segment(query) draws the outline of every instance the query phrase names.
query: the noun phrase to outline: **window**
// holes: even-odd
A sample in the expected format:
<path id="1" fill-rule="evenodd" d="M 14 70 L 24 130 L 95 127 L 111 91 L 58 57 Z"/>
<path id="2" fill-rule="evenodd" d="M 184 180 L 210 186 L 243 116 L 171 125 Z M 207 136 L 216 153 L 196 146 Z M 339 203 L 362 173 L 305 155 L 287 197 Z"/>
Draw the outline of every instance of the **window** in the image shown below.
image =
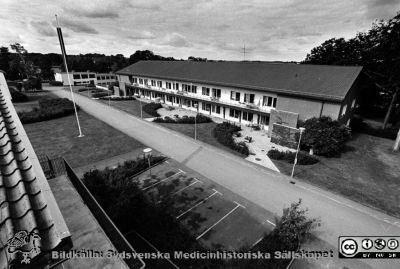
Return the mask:
<path id="1" fill-rule="evenodd" d="M 148 79 L 144 79 L 144 84 L 147 85 L 148 85 Z"/>
<path id="2" fill-rule="evenodd" d="M 210 94 L 210 88 L 204 87 L 202 87 L 202 95 L 206 95 L 209 96 Z"/>
<path id="3" fill-rule="evenodd" d="M 173 102 L 173 97 L 169 95 L 168 94 L 166 98 L 168 102 Z"/>
<path id="4" fill-rule="evenodd" d="M 170 82 L 166 82 L 166 87 L 167 89 L 171 89 L 171 83 Z"/>
<path id="5" fill-rule="evenodd" d="M 137 83 L 136 84 L 138 83 L 138 80 L 135 76 L 133 79 L 133 83 Z"/>
<path id="6" fill-rule="evenodd" d="M 253 121 L 253 113 L 243 112 L 242 117 L 243 120 L 251 122 Z"/>
<path id="7" fill-rule="evenodd" d="M 240 92 L 231 91 L 231 100 L 240 101 Z"/>
<path id="8" fill-rule="evenodd" d="M 263 96 L 263 106 L 276 107 L 277 98 L 275 97 L 267 96 Z"/>
<path id="9" fill-rule="evenodd" d="M 235 118 L 239 118 L 240 112 L 239 110 L 234 109 L 230 109 L 229 115 L 231 116 L 229 117 Z"/>
<path id="10" fill-rule="evenodd" d="M 157 86 L 161 88 L 162 88 L 162 81 L 157 81 Z"/>
<path id="11" fill-rule="evenodd" d="M 89 78 L 95 78 L 95 74 L 89 74 Z"/>
<path id="12" fill-rule="evenodd" d="M 197 93 L 197 86 L 193 85 L 190 87 L 192 88 L 191 91 L 193 93 Z"/>
<path id="13" fill-rule="evenodd" d="M 139 78 L 139 84 L 143 84 L 143 79 Z"/>
<path id="14" fill-rule="evenodd" d="M 80 74 L 73 74 L 73 79 L 80 79 L 80 77 L 81 79 Z"/>
<path id="15" fill-rule="evenodd" d="M 211 105 L 206 103 L 202 102 L 202 110 L 205 111 L 210 111 L 211 109 Z"/>
<path id="16" fill-rule="evenodd" d="M 151 86 L 156 86 L 156 81 L 155 80 L 151 80 Z"/>
<path id="17" fill-rule="evenodd" d="M 220 98 L 221 96 L 221 89 L 217 89 L 213 88 L 212 91 L 213 97 L 216 98 Z"/>
<path id="18" fill-rule="evenodd" d="M 256 95 L 252 94 L 245 94 L 244 97 L 244 102 L 247 103 L 253 104 L 254 102 L 254 96 Z"/>
<path id="19" fill-rule="evenodd" d="M 110 76 L 106 76 L 106 79 L 109 80 L 110 80 Z"/>
<path id="20" fill-rule="evenodd" d="M 352 103 L 351 109 L 352 108 L 354 108 L 356 104 L 356 99 L 354 99 Z"/>
<path id="21" fill-rule="evenodd" d="M 346 114 L 347 106 L 347 104 L 343 106 L 342 112 L 342 116 Z"/>
<path id="22" fill-rule="evenodd" d="M 175 90 L 179 90 L 179 83 L 173 83 L 173 89 Z"/>
<path id="23" fill-rule="evenodd" d="M 182 84 L 182 89 L 183 91 L 190 92 L 190 85 L 184 84 Z"/>
<path id="24" fill-rule="evenodd" d="M 220 114 L 220 109 L 221 107 L 217 105 L 212 105 L 212 112 L 215 113 Z"/>
<path id="25" fill-rule="evenodd" d="M 88 78 L 88 74 L 83 74 L 81 75 L 82 79 L 87 79 Z"/>

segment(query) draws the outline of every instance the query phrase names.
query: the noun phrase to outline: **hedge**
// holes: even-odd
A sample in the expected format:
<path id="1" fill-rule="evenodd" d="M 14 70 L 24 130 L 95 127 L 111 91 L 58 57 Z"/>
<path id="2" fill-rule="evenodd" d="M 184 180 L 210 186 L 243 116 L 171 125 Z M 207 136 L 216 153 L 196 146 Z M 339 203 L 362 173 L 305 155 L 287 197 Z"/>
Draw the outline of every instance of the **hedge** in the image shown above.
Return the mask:
<path id="1" fill-rule="evenodd" d="M 162 105 L 160 103 L 156 103 L 152 102 L 153 103 L 149 103 L 143 106 L 143 111 L 144 111 L 148 114 L 154 117 L 160 117 L 160 115 L 157 111 L 157 109 L 162 108 Z"/>
<path id="2" fill-rule="evenodd" d="M 49 84 L 53 86 L 63 86 L 63 83 L 59 81 L 49 81 Z"/>
<path id="3" fill-rule="evenodd" d="M 25 102 L 29 100 L 28 96 L 23 93 L 18 91 L 13 88 L 10 88 L 10 93 L 12 98 L 12 102 L 16 102 L 14 103 L 21 102 Z"/>
<path id="4" fill-rule="evenodd" d="M 213 133 L 213 134 L 217 141 L 223 145 L 228 147 L 244 155 L 248 156 L 250 152 L 246 144 L 243 142 L 236 143 L 233 138 L 233 135 L 241 130 L 241 126 L 236 126 L 232 124 L 227 122 L 222 122 L 224 123 L 219 124 L 214 128 Z"/>
<path id="5" fill-rule="evenodd" d="M 167 123 L 186 124 L 194 124 L 195 122 L 199 124 L 202 123 L 208 123 L 212 122 L 212 119 L 206 116 L 199 114 L 197 114 L 196 117 L 190 116 L 186 116 L 186 115 L 181 117 L 173 118 L 167 116 L 163 118 L 159 117 L 158 117 L 152 121 L 159 123 Z"/>
<path id="6" fill-rule="evenodd" d="M 129 96 L 125 97 L 110 97 L 111 100 L 114 101 L 124 101 L 135 100 L 137 99 L 133 96 Z M 104 100 L 108 100 L 110 99 L 107 97 L 100 97 L 100 99 Z"/>
<path id="7" fill-rule="evenodd" d="M 72 114 L 74 111 L 73 103 L 69 100 L 65 98 L 55 98 L 53 99 L 44 99 L 39 101 L 39 108 L 35 108 L 31 111 L 27 112 L 22 112 L 18 113 L 20 119 L 22 123 L 31 123 L 43 121 L 58 118 Z M 79 106 L 76 108 L 79 109 Z"/>
<path id="8" fill-rule="evenodd" d="M 296 153 L 295 152 L 287 151 L 285 152 L 274 149 L 273 149 L 269 151 L 268 150 L 267 156 L 272 159 L 277 160 L 283 160 L 293 165 L 295 157 Z M 297 160 L 297 164 L 302 165 L 311 165 L 319 162 L 320 161 L 316 158 L 308 154 L 301 152 L 299 152 Z"/>

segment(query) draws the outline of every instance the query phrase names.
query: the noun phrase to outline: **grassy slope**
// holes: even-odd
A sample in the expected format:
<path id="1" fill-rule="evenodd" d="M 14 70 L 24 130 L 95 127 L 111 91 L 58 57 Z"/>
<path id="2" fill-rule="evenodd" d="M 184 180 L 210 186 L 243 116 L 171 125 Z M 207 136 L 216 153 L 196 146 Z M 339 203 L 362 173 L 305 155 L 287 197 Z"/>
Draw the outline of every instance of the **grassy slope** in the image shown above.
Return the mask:
<path id="1" fill-rule="evenodd" d="M 363 134 L 356 134 L 348 144 L 352 149 L 347 152 L 342 154 L 341 158 L 320 158 L 321 162 L 312 166 L 296 166 L 295 177 L 310 183 L 343 195 L 349 198 L 367 205 L 378 208 L 394 216 L 400 217 L 400 154 L 395 154 L 391 152 L 393 141 L 387 139 L 379 138 Z M 282 172 L 289 175 L 291 171 L 292 166 L 284 162 L 273 160 Z"/>

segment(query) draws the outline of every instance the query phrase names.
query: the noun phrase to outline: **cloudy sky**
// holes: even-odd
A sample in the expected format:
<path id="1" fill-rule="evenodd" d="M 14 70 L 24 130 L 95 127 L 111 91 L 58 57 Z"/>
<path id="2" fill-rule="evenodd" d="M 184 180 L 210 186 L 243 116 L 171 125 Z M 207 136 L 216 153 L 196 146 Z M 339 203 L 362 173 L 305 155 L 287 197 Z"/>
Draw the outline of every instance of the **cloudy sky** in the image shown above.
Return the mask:
<path id="1" fill-rule="evenodd" d="M 0 47 L 16 42 L 22 43 L 29 52 L 60 52 L 56 34 L 54 14 L 58 14 L 63 31 L 68 54 L 88 53 L 121 54 L 128 56 L 138 50 L 150 49 L 157 54 L 185 59 L 189 56 L 204 57 L 210 59 L 243 60 L 243 44 L 246 43 L 246 60 L 302 60 L 313 47 L 332 37 L 353 37 L 357 32 L 369 29 L 376 18 L 387 19 L 393 17 L 400 8 L 400 0 L 248 0 L 242 1 L 230 0 L 87 0 L 0 0 L 1 5 L 0 20 Z"/>

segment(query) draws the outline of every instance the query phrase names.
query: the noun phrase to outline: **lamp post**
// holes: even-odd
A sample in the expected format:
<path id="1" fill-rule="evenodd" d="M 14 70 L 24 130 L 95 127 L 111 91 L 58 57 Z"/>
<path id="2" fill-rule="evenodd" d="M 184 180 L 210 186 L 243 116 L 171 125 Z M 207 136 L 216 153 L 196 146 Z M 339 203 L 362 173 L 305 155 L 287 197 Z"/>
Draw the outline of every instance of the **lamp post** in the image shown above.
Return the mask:
<path id="1" fill-rule="evenodd" d="M 194 139 L 197 140 L 197 122 L 198 108 L 198 104 L 194 104 L 194 106 L 196 109 L 195 124 L 195 130 Z"/>
<path id="2" fill-rule="evenodd" d="M 296 153 L 295 158 L 293 165 L 291 176 L 292 179 L 294 175 L 295 164 L 296 165 L 297 163 L 297 157 L 299 152 L 300 144 L 303 131 L 304 133 L 305 128 L 301 127 L 299 128 L 300 132 L 300 136 L 299 139 Z"/>
<path id="3" fill-rule="evenodd" d="M 150 176 L 151 174 L 151 163 L 152 149 L 150 148 L 145 148 L 143 151 L 144 156 L 145 160 L 147 157 L 149 169 Z"/>

